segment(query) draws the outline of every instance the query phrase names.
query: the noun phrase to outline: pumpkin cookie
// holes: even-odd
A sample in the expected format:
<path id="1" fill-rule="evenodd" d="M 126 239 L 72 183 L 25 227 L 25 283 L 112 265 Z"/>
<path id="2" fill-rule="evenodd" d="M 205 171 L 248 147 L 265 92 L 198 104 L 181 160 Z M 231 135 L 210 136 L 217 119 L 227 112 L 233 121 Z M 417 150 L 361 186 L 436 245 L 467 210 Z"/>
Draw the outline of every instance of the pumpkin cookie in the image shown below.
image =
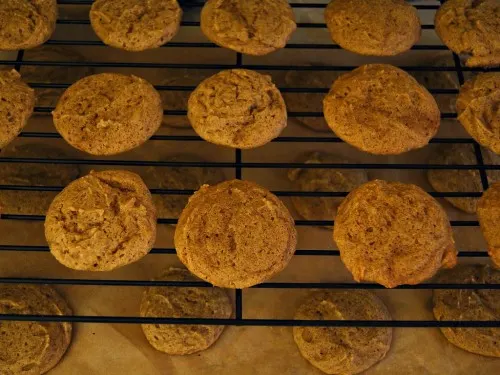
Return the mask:
<path id="1" fill-rule="evenodd" d="M 35 91 L 22 81 L 19 73 L 13 69 L 9 71 L 0 71 L 0 149 L 2 149 L 18 136 L 21 131 L 26 125 L 33 112 L 35 103 Z"/>
<path id="2" fill-rule="evenodd" d="M 232 314 L 232 304 L 226 292 L 220 288 L 202 287 L 150 287 L 144 292 L 139 313 L 143 317 L 229 319 Z M 143 324 L 142 328 L 145 335 L 150 344 L 157 350 L 172 355 L 185 355 L 195 353 L 207 349 L 216 342 L 224 330 L 224 326 L 206 325 L 163 325 Z M 201 281 L 184 269 L 171 268 L 154 280 L 159 281 Z"/>
<path id="3" fill-rule="evenodd" d="M 170 167 L 147 167 L 142 174 L 143 179 L 149 188 L 160 189 L 183 190 L 196 190 L 205 184 L 211 185 L 221 182 L 225 179 L 224 174 L 220 168 Z M 184 195 L 166 195 L 154 194 L 153 199 L 157 212 L 158 218 L 178 218 L 187 204 L 190 196 Z M 190 154 L 179 154 L 163 159 L 167 161 L 178 161 L 191 162 L 200 161 L 200 157 Z"/>
<path id="4" fill-rule="evenodd" d="M 391 56 L 402 53 L 410 49 L 420 39 L 421 27 L 417 9 L 405 1 L 401 0 L 331 0 L 325 11 L 325 20 L 333 41 L 339 44 L 342 48 L 362 55 Z"/>
<path id="5" fill-rule="evenodd" d="M 112 155 L 128 151 L 146 142 L 158 129 L 161 125 L 163 116 L 163 110 L 160 96 L 153 86 L 141 78 L 113 73 L 103 73 L 86 77 L 78 81 L 66 90 L 60 99 L 53 114 L 54 124 L 56 128 L 65 140 L 75 148 L 93 155 Z"/>
<path id="6" fill-rule="evenodd" d="M 0 3 L 0 33 L 0 50 L 19 50 L 33 48 L 45 43 L 55 31 L 57 16 L 57 0 L 2 0 Z"/>
<path id="7" fill-rule="evenodd" d="M 500 321 L 500 301 L 497 290 L 445 289 L 434 289 L 433 294 L 433 310 L 436 320 L 441 321 Z M 485 356 L 500 357 L 500 328 L 455 328 L 441 327 L 441 331 L 450 343 L 464 350 Z M 500 284 L 500 272 L 484 265 L 460 265 L 454 269 L 445 272 L 437 278 L 437 283 L 452 284 Z"/>
<path id="8" fill-rule="evenodd" d="M 411 76 L 399 68 L 384 64 L 369 64 L 360 67 L 348 73 L 343 75 L 334 82 L 329 93 L 324 100 L 324 114 L 330 128 L 342 139 L 353 146 L 363 151 L 379 155 L 400 154 L 415 149 L 424 147 L 437 132 L 440 124 L 440 112 L 436 102 L 430 93 Z"/>
<path id="9" fill-rule="evenodd" d="M 22 70 L 23 79 L 27 82 L 34 83 L 72 83 L 88 75 L 92 74 L 92 68 L 85 66 L 54 66 L 32 65 L 23 65 Z M 86 62 L 85 57 L 76 50 L 67 46 L 60 46 L 46 45 L 39 48 L 25 51 L 24 57 L 24 61 L 63 61 Z M 62 94 L 63 90 L 54 88 L 40 88 L 36 90 L 37 106 L 46 107 L 55 107 L 59 98 Z M 47 113 L 42 112 L 35 115 L 46 115 Z"/>
<path id="10" fill-rule="evenodd" d="M 0 366 L 2 373 L 20 375 L 38 375 L 46 373 L 56 366 L 63 356 L 70 344 L 72 336 L 72 327 L 71 323 L 49 322 L 38 322 L 0 321 Z M 0 314 L 41 315 L 71 315 L 72 311 L 62 297 L 51 287 L 42 285 L 9 285 L 0 285 Z"/>
<path id="11" fill-rule="evenodd" d="M 499 230 L 500 216 L 500 183 L 496 182 L 490 186 L 480 199 L 477 208 L 477 213 L 481 229 L 488 245 L 488 252 L 492 260 L 497 267 L 500 267 L 500 234 Z"/>
<path id="12" fill-rule="evenodd" d="M 250 55 L 265 55 L 284 47 L 296 28 L 295 17 L 292 9 L 286 0 L 208 0 L 203 7 L 201 14 L 201 29 L 207 38 L 219 46 Z"/>
<path id="13" fill-rule="evenodd" d="M 293 327 L 294 339 L 302 356 L 314 366 L 327 374 L 357 374 L 366 370 L 380 361 L 385 357 L 390 348 L 392 339 L 392 328 L 346 327 Z M 392 320 L 388 309 L 379 298 L 368 291 L 356 290 L 339 290 L 337 291 L 316 291 L 306 298 L 295 313 L 295 320 Z"/>
<path id="14" fill-rule="evenodd" d="M 267 280 L 285 268 L 294 253 L 297 241 L 294 220 L 282 202 L 266 189 L 252 182 L 233 180 L 209 187 L 205 185 L 191 197 L 188 204 L 182 213 L 176 228 L 174 241 L 178 257 L 193 274 L 214 285 L 229 288 L 246 288 Z"/>
<path id="15" fill-rule="evenodd" d="M 80 173 L 78 166 L 69 164 L 12 163 L 11 163 L 2 163 L 0 170 L 0 185 L 56 186 L 57 187 L 67 185 L 78 177 Z M 0 203 L 3 213 L 10 214 L 35 215 L 45 215 L 45 214 L 56 194 L 55 192 L 35 191 L 5 190 L 0 190 Z M 18 146 L 6 148 L 0 152 L 0 157 L 19 158 L 33 158 L 66 159 L 70 158 L 68 155 L 56 147 L 50 145 L 35 143 L 29 143 Z"/>
<path id="16" fill-rule="evenodd" d="M 500 154 L 500 112 L 498 108 L 500 104 L 500 72 L 492 72 L 490 73 L 479 74 L 464 84 L 457 99 L 457 103 L 458 119 L 470 135 L 480 144 L 490 149 L 497 154 Z"/>
<path id="17" fill-rule="evenodd" d="M 436 192 L 480 192 L 483 190 L 479 170 L 451 170 L 437 169 L 435 170 L 428 170 L 427 175 L 430 183 Z M 449 145 L 443 144 L 436 148 L 432 157 L 429 161 L 430 164 L 457 165 L 476 165 L 477 161 L 473 145 L 463 144 L 457 144 Z M 446 197 L 445 199 L 458 208 L 468 213 L 475 213 L 479 198 L 452 198 Z M 483 159 L 485 164 L 500 164 L 500 157 L 488 150 L 484 149 L 482 151 Z M 500 171 L 488 171 L 487 174 L 489 182 L 500 181 Z"/>
<path id="18" fill-rule="evenodd" d="M 285 82 L 289 87 L 298 88 L 329 88 L 332 84 L 342 73 L 338 71 L 303 71 L 289 70 L 285 75 Z M 294 112 L 322 112 L 322 102 L 325 94 L 315 93 L 284 93 L 283 96 L 289 111 Z M 323 117 L 293 117 L 290 121 L 296 122 L 313 130 L 319 132 L 332 132 Z"/>
<path id="19" fill-rule="evenodd" d="M 346 169 L 323 169 L 295 168 L 288 171 L 288 177 L 293 184 L 295 189 L 299 191 L 310 192 L 320 191 L 321 192 L 348 192 L 369 180 L 367 174 L 364 170 L 354 169 L 350 170 Z M 306 220 L 331 220 L 335 218 L 337 213 L 338 208 L 343 199 L 342 197 L 299 197 L 295 196 L 290 199 L 298 213 Z M 301 163 L 312 164 L 348 164 L 349 162 L 334 155 L 321 152 L 313 152 L 304 155 L 297 161 Z"/>
<path id="20" fill-rule="evenodd" d="M 62 264 L 72 269 L 92 271 L 108 271 L 136 261 L 148 254 L 154 243 L 156 235 L 156 212 L 148 189 L 138 175 L 127 171 L 104 171 L 93 172 L 71 183 L 54 199 L 47 213 L 45 224 L 45 235 L 52 254 Z"/>
<path id="21" fill-rule="evenodd" d="M 287 115 L 285 103 L 279 91 L 272 82 L 271 77 L 249 70 L 235 69 L 220 72 L 202 82 L 190 96 L 188 104 L 188 117 L 194 130 L 206 141 L 223 146 L 246 149 L 255 148 L 266 144 L 278 136 L 287 125 Z"/>
<path id="22" fill-rule="evenodd" d="M 435 18 L 435 31 L 447 47 L 457 54 L 467 54 L 471 56 L 466 61 L 466 65 L 470 67 L 486 67 L 495 66 L 500 64 L 500 2 L 497 0 L 447 0 L 436 13 Z"/>
<path id="23" fill-rule="evenodd" d="M 390 288 L 405 284 L 417 284 L 433 276 L 440 267 L 450 268 L 456 264 L 456 252 L 450 224 L 446 213 L 437 201 L 416 185 L 374 180 L 363 185 L 352 191 L 344 200 L 339 208 L 334 227 L 334 239 L 340 251 L 341 259 L 356 281 L 373 281 Z"/>
<path id="24" fill-rule="evenodd" d="M 129 51 L 141 51 L 156 48 L 170 41 L 178 32 L 182 16 L 182 10 L 176 0 L 156 0 L 152 1 L 136 0 L 95 0 L 90 11 L 90 19 L 92 27 L 99 38 L 107 45 Z"/>

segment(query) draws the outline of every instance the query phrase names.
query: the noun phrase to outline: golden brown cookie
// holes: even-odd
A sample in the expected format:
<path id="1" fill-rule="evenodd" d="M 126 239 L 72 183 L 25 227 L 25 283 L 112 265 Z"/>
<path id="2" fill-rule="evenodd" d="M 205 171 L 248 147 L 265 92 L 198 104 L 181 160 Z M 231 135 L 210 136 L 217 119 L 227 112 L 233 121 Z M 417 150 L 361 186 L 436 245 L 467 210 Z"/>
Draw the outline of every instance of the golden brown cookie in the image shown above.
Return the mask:
<path id="1" fill-rule="evenodd" d="M 219 183 L 225 180 L 224 174 L 220 168 L 184 167 L 147 167 L 141 175 L 147 185 L 151 189 L 190 190 L 196 190 L 206 183 L 210 185 Z M 187 204 L 189 197 L 188 195 L 174 195 L 154 194 L 153 199 L 156 209 L 158 218 L 178 218 Z M 205 161 L 196 155 L 188 154 L 178 154 L 165 158 L 164 161 L 188 162 Z"/>
<path id="2" fill-rule="evenodd" d="M 87 66 L 63 66 L 23 65 L 21 71 L 25 81 L 31 83 L 47 83 L 70 84 L 88 75 L 92 74 L 93 69 Z M 62 46 L 44 45 L 43 47 L 25 51 L 23 61 L 41 61 L 86 62 L 85 57 L 76 50 L 68 46 Z M 55 88 L 36 88 L 37 106 L 46 107 L 55 107 L 59 98 L 62 94 L 64 90 Z M 48 115 L 44 111 L 36 115 Z"/>
<path id="3" fill-rule="evenodd" d="M 369 180 L 366 171 L 359 169 L 323 169 L 295 168 L 289 170 L 288 177 L 297 191 L 312 192 L 348 192 Z M 331 220 L 335 218 L 337 213 L 338 208 L 343 199 L 342 197 L 299 197 L 295 196 L 290 199 L 300 216 L 307 220 Z M 312 152 L 303 155 L 297 162 L 309 164 L 348 164 L 349 162 L 341 158 L 331 154 L 320 152 Z"/>
<path id="4" fill-rule="evenodd" d="M 54 32 L 56 26 L 57 14 L 57 0 L 1 0 L 0 5 L 0 50 L 17 50 L 33 48 L 46 42 Z"/>
<path id="5" fill-rule="evenodd" d="M 436 13 L 435 18 L 435 31 L 447 47 L 457 54 L 467 54 L 471 56 L 466 61 L 466 65 L 470 67 L 486 67 L 500 65 L 500 2 L 497 0 L 447 0 Z"/>
<path id="6" fill-rule="evenodd" d="M 270 77 L 250 70 L 240 69 L 233 69 L 220 72 L 202 82 L 190 96 L 188 104 L 188 117 L 194 130 L 206 141 L 223 146 L 246 149 L 255 148 L 266 144 L 278 136 L 287 125 L 287 115 L 285 103 L 279 91 L 272 82 Z"/>
<path id="7" fill-rule="evenodd" d="M 74 147 L 93 155 L 111 155 L 121 153 L 132 149 L 146 142 L 158 129 L 161 125 L 163 116 L 163 110 L 160 96 L 151 84 L 138 77 L 112 73 L 103 73 L 86 77 L 78 81 L 67 89 L 61 97 L 53 114 L 54 124 L 56 128 L 65 140 Z"/>
<path id="8" fill-rule="evenodd" d="M 477 208 L 477 213 L 481 229 L 488 245 L 488 252 L 494 264 L 498 267 L 500 267 L 500 233 L 499 229 L 500 217 L 500 182 L 496 182 L 490 186 L 480 199 Z"/>
<path id="9" fill-rule="evenodd" d="M 343 75 L 334 82 L 329 93 L 324 100 L 324 114 L 330 128 L 342 139 L 353 146 L 363 151 L 379 155 L 398 154 L 424 147 L 437 132 L 440 124 L 440 112 L 436 102 L 430 93 L 411 76 L 399 68 L 384 64 L 368 64 Z"/>
<path id="10" fill-rule="evenodd" d="M 205 185 L 191 197 L 188 204 L 182 213 L 176 228 L 174 241 L 178 257 L 192 273 L 216 286 L 231 288 L 246 288 L 265 281 L 284 269 L 293 256 L 297 241 L 294 221 L 284 204 L 275 196 L 266 189 L 252 182 L 236 180 L 231 180 L 210 187 Z"/>
<path id="11" fill-rule="evenodd" d="M 139 313 L 142 317 L 227 319 L 231 317 L 233 308 L 227 293 L 223 289 L 212 287 L 150 287 L 144 292 Z M 206 325 L 163 325 L 143 324 L 142 328 L 145 335 L 150 344 L 156 349 L 171 355 L 187 355 L 206 350 L 216 342 L 224 330 L 224 326 Z M 161 281 L 201 281 L 184 269 L 171 268 L 154 280 Z"/>
<path id="12" fill-rule="evenodd" d="M 433 293 L 433 310 L 436 320 L 441 321 L 500 321 L 500 301 L 497 290 L 445 289 L 435 289 Z M 448 328 L 442 327 L 441 331 L 450 343 L 464 350 L 485 356 L 500 357 L 500 329 L 496 328 Z M 437 282 L 447 284 L 500 284 L 500 272 L 484 265 L 460 265 L 452 270 L 446 271 L 438 277 Z"/>
<path id="13" fill-rule="evenodd" d="M 333 41 L 339 44 L 342 48 L 362 55 L 391 56 L 402 53 L 410 49 L 420 39 L 421 27 L 417 9 L 403 0 L 332 0 L 326 8 L 325 13 L 325 20 Z"/>
<path id="14" fill-rule="evenodd" d="M 428 179 L 433 188 L 438 192 L 480 192 L 483 190 L 479 170 L 434 169 L 427 172 Z M 430 164 L 451 165 L 476 165 L 477 161 L 473 146 L 470 144 L 443 144 L 437 147 L 433 155 L 429 161 Z M 445 197 L 446 200 L 456 207 L 468 213 L 475 213 L 479 198 L 455 198 Z M 482 149 L 483 160 L 485 164 L 490 164 L 495 165 L 500 164 L 500 156 L 497 155 L 486 149 Z M 500 171 L 487 171 L 488 182 L 500 181 Z"/>
<path id="15" fill-rule="evenodd" d="M 62 264 L 72 269 L 92 271 L 108 271 L 136 261 L 148 254 L 154 243 L 156 235 L 156 214 L 153 202 L 148 189 L 139 176 L 134 173 L 119 170 L 113 171 L 92 172 L 68 185 L 54 200 L 48 210 L 45 223 L 45 235 L 52 254 Z"/>
<path id="16" fill-rule="evenodd" d="M 208 0 L 203 7 L 201 14 L 201 29 L 207 38 L 219 46 L 250 55 L 264 55 L 285 47 L 292 34 L 296 28 L 295 17 L 292 9 L 286 0 Z"/>
<path id="17" fill-rule="evenodd" d="M 77 165 L 68 164 L 13 163 L 2 163 L 0 170 L 0 185 L 13 185 L 46 186 L 64 187 L 74 180 L 79 177 L 80 171 Z M 52 201 L 56 195 L 56 192 L 38 191 L 6 190 L 0 190 L 0 203 L 3 213 L 8 214 L 37 215 L 45 215 Z M 71 158 L 67 154 L 56 147 L 50 145 L 38 143 L 30 143 L 21 145 L 9 147 L 0 151 L 0 157 L 17 158 L 33 158 L 66 159 Z"/>
<path id="18" fill-rule="evenodd" d="M 333 82 L 343 73 L 338 71 L 306 71 L 288 70 L 285 75 L 285 82 L 288 87 L 313 89 L 311 88 L 330 88 Z M 325 94 L 317 93 L 284 93 L 283 95 L 288 111 L 293 112 L 322 112 L 322 102 Z M 313 130 L 319 132 L 326 132 L 330 133 L 331 131 L 323 117 L 293 117 L 289 121 L 296 122 Z"/>
<path id="19" fill-rule="evenodd" d="M 500 111 L 498 110 L 500 103 L 500 72 L 493 72 L 489 73 L 479 74 L 473 78 L 465 82 L 460 91 L 457 102 L 458 119 L 470 135 L 480 144 L 490 149 L 497 154 L 500 154 Z"/>
<path id="20" fill-rule="evenodd" d="M 383 359 L 386 355 L 390 348 L 392 339 L 392 328 L 345 327 L 293 327 L 294 339 L 302 356 L 314 366 L 327 374 L 359 374 Z M 359 290 L 322 290 L 310 294 L 299 307 L 295 315 L 295 320 L 393 320 L 387 308 L 379 298 L 370 292 Z"/>
<path id="21" fill-rule="evenodd" d="M 416 185 L 373 180 L 352 191 L 344 200 L 339 208 L 334 227 L 334 239 L 340 251 L 341 259 L 356 281 L 373 281 L 390 288 L 405 284 L 417 284 L 433 276 L 439 268 L 455 266 L 457 254 L 447 214 L 437 201 Z"/>
<path id="22" fill-rule="evenodd" d="M 66 323 L 0 321 L 0 369 L 1 373 L 16 375 L 38 375 L 46 373 L 56 366 L 60 361 L 70 344 L 72 335 L 72 324 Z M 41 315 L 72 315 L 71 310 L 64 299 L 51 287 L 43 285 L 9 285 L 0 285 L 0 314 Z"/>
<path id="23" fill-rule="evenodd" d="M 21 76 L 17 71 L 13 70 L 7 71 L 0 71 L 0 149 L 2 149 L 18 136 L 21 131 L 26 125 L 33 112 L 35 104 L 35 95 L 34 90 L 21 80 Z"/>
<path id="24" fill-rule="evenodd" d="M 170 41 L 178 32 L 182 16 L 182 10 L 176 0 L 95 0 L 92 5 L 89 15 L 92 27 L 99 38 L 107 45 L 129 51 L 141 51 L 156 48 Z"/>

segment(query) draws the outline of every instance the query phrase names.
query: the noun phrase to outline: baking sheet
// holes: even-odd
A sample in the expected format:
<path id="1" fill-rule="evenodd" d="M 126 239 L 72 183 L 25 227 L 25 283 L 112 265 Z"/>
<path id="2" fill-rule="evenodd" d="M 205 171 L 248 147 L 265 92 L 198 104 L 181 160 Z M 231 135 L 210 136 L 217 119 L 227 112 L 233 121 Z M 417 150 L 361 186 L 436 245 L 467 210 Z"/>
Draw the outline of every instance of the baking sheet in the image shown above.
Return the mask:
<path id="1" fill-rule="evenodd" d="M 215 375 L 255 375 L 317 375 L 322 374 L 302 358 L 294 344 L 291 327 L 227 327 L 220 339 L 212 348 L 201 353 L 184 357 L 166 355 L 156 351 L 148 344 L 138 325 L 104 324 L 75 324 L 74 340 L 66 356 L 49 375 L 129 375 L 188 375 L 192 374 Z M 500 360 L 470 354 L 449 344 L 437 328 L 394 328 L 393 344 L 385 360 L 365 372 L 369 374 L 429 374 L 486 375 L 500 372 Z M 47 252 L 0 252 L 0 277 L 27 277 L 148 280 L 155 276 L 168 266 L 180 264 L 175 255 L 151 254 L 136 263 L 112 272 L 102 273 L 77 272 L 64 268 Z M 65 296 L 77 315 L 137 316 L 143 287 L 77 286 L 59 286 L 58 290 Z M 325 151 L 344 156 L 353 162 L 408 163 L 425 162 L 435 145 L 396 157 L 376 157 L 360 152 L 345 144 L 333 143 L 272 143 L 256 150 L 242 151 L 244 162 L 290 162 L 305 151 Z M 287 49 L 265 57 L 245 57 L 244 62 L 250 64 L 302 64 L 357 65 L 368 62 L 388 62 L 398 65 L 414 65 L 432 60 L 436 55 L 427 51 L 411 51 L 399 57 L 381 59 L 360 57 L 342 50 L 305 50 Z M 102 47 L 77 47 L 91 61 L 156 62 L 233 64 L 236 54 L 223 49 L 164 48 L 133 54 Z M 243 317 L 248 318 L 270 318 L 291 319 L 306 290 L 250 289 L 243 292 Z M 352 282 L 352 278 L 337 256 L 295 256 L 288 267 L 272 281 L 305 282 Z M 209 161 L 234 162 L 234 151 L 214 146 L 205 142 L 151 141 L 142 147 L 111 159 L 157 160 L 172 154 L 189 151 Z M 386 303 L 394 319 L 433 320 L 430 290 L 379 290 L 375 291 Z M 46 245 L 43 234 L 43 223 L 2 220 L 0 224 L 0 243 L 6 245 Z M 243 178 L 255 181 L 272 190 L 292 190 L 284 169 L 243 169 Z M 330 229 L 298 226 L 299 238 L 298 249 L 335 249 Z M 370 170 L 370 177 L 415 183 L 430 191 L 424 171 L 400 170 Z M 462 251 L 485 249 L 485 244 L 478 227 L 454 227 L 454 233 L 458 248 Z M 158 84 L 175 74 L 176 70 L 140 68 L 96 68 L 95 72 L 110 71 L 133 73 Z M 54 39 L 91 40 L 96 39 L 88 26 L 59 25 Z M 291 42 L 331 42 L 325 29 L 299 29 Z M 461 126 L 454 120 L 444 120 L 438 137 L 467 137 Z M 291 118 L 283 136 L 332 136 L 308 130 Z M 159 224 L 156 247 L 172 247 L 174 227 Z M 49 116 L 35 116 L 25 131 L 55 131 Z M 184 27 L 174 41 L 206 41 L 197 27 Z M 311 10 L 296 9 L 299 22 L 322 22 L 321 9 Z M 64 7 L 62 18 L 86 17 L 88 6 Z M 452 220 L 475 220 L 475 216 L 462 213 L 441 199 Z M 72 149 L 59 138 L 42 141 L 56 145 L 78 158 L 93 158 Z M 192 130 L 163 127 L 158 134 L 193 135 Z M 424 30 L 421 44 L 440 44 L 432 30 Z M 286 88 L 284 71 L 269 71 L 278 86 Z M 185 20 L 197 20 L 199 11 L 195 9 L 185 13 Z M 432 23 L 432 11 L 421 11 L 425 24 Z M 460 262 L 488 262 L 488 258 L 460 258 Z M 14 144 L 40 141 L 19 137 Z M 180 109 L 177 103 L 165 103 L 165 109 Z M 199 70 L 199 76 L 214 74 L 213 70 Z M 234 178 L 234 169 L 226 169 L 226 178 Z M 290 201 L 285 198 L 285 202 L 298 219 Z M 451 53 L 444 52 L 452 65 Z M 84 166 L 84 174 L 90 170 L 90 166 Z M 319 111 L 322 94 L 318 94 Z M 124 168 L 140 172 L 141 168 Z M 433 0 L 419 3 L 436 4 Z M 299 107 L 289 111 L 301 111 Z"/>

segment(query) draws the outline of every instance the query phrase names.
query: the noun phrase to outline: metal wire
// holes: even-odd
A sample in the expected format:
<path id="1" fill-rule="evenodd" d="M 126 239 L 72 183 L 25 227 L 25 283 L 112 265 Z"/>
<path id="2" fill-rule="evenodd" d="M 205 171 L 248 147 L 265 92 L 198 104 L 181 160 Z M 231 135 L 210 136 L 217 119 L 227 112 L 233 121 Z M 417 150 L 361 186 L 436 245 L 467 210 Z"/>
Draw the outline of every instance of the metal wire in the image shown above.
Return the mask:
<path id="1" fill-rule="evenodd" d="M 90 159 L 0 158 L 0 166 L 4 163 L 67 164 L 82 165 L 180 167 L 205 167 L 232 168 L 236 179 L 241 179 L 245 169 L 256 168 L 317 168 L 395 170 L 479 170 L 483 191 L 488 187 L 487 170 L 500 170 L 500 166 L 485 165 L 479 145 L 471 138 L 433 138 L 431 144 L 473 144 L 476 157 L 476 165 L 440 165 L 424 163 L 395 163 L 313 164 L 278 162 L 248 162 L 243 160 L 241 150 L 235 150 L 233 162 L 179 162 L 132 160 Z M 88 323 L 158 324 L 195 324 L 249 326 L 403 327 L 500 327 L 500 322 L 496 321 L 366 321 L 332 321 L 273 319 L 252 319 L 243 317 L 243 291 L 235 290 L 236 313 L 234 319 L 147 318 L 110 316 L 65 316 L 0 314 L 0 320 L 31 321 L 56 321 Z M 188 64 L 109 61 L 24 61 L 24 51 L 19 51 L 15 60 L 0 60 L 0 66 L 13 66 L 19 71 L 24 66 L 92 67 L 101 68 L 139 68 L 206 69 L 219 70 L 237 68 L 272 71 L 349 71 L 357 67 L 340 65 L 316 66 L 257 64 L 245 64 L 243 56 L 237 52 L 234 64 Z M 199 282 L 41 278 L 0 278 L 0 284 L 35 284 L 130 287 L 164 286 L 175 287 L 211 287 L 209 283 Z M 346 283 L 268 282 L 252 287 L 256 289 L 384 289 L 381 285 L 368 283 Z M 460 84 L 464 84 L 464 72 L 480 72 L 484 69 L 463 67 L 458 56 L 453 54 L 454 66 L 401 66 L 403 70 L 426 72 L 456 72 Z M 425 283 L 416 285 L 404 285 L 394 289 L 401 290 L 457 289 L 488 290 L 500 290 L 500 284 L 447 284 Z M 341 139 L 334 136 L 281 136 L 272 141 L 280 143 L 342 143 Z M 349 192 L 323 192 L 273 191 L 279 197 L 345 197 Z M 0 185 L 0 191 L 34 191 L 57 192 L 64 187 L 56 186 Z M 49 253 L 48 246 L 0 245 L 0 254 L 7 252 Z M 293 43 L 286 45 L 287 49 L 321 50 L 340 49 L 339 45 L 320 43 Z M 47 45 L 82 46 L 105 46 L 100 40 L 48 40 Z M 339 251 L 326 249 L 300 249 L 295 252 L 296 256 L 314 256 L 339 257 Z M 177 141 L 200 142 L 201 137 L 189 135 L 155 135 L 150 140 L 157 141 Z M 170 42 L 164 48 L 218 48 L 215 44 L 206 42 Z M 310 87 L 279 87 L 282 92 L 326 94 L 328 88 Z M 483 192 L 429 192 L 433 197 L 461 197 L 476 198 L 481 196 Z M 53 132 L 25 132 L 19 135 L 24 138 L 61 139 L 60 134 Z M 44 221 L 45 216 L 3 214 L 1 220 Z M 69 82 L 40 83 L 29 82 L 33 88 L 67 89 Z M 164 189 L 151 189 L 152 194 L 177 195 L 191 195 L 194 190 Z M 296 226 L 332 226 L 335 222 L 320 220 L 296 220 Z M 187 92 L 194 90 L 194 86 L 180 86 L 156 85 L 156 90 Z M 462 251 L 457 255 L 462 258 L 488 258 L 487 251 Z M 292 7 L 300 9 L 320 9 L 326 7 L 324 3 L 292 3 Z M 438 50 L 448 50 L 444 45 L 416 45 L 412 49 L 417 51 Z M 59 5 L 91 5 L 93 0 L 58 0 Z M 323 117 L 322 112 L 289 112 L 289 117 Z M 455 220 L 450 223 L 455 227 L 478 227 L 478 221 Z M 150 254 L 163 255 L 173 255 L 177 252 L 172 248 L 153 248 Z M 89 20 L 58 20 L 58 25 L 89 25 Z M 444 89 L 429 89 L 432 94 L 458 95 L 457 88 Z M 324 23 L 299 23 L 298 28 L 326 28 Z M 166 110 L 165 115 L 186 116 L 186 110 Z M 201 7 L 205 2 L 184 0 L 183 6 Z M 159 218 L 158 224 L 176 224 L 176 218 Z M 437 10 L 439 5 L 416 5 L 419 10 Z M 35 113 L 49 113 L 54 109 L 49 107 L 36 107 Z M 199 27 L 199 22 L 183 21 L 182 27 Z M 457 113 L 443 113 L 441 117 L 445 119 L 456 119 Z M 423 29 L 432 30 L 434 25 L 423 25 Z M 489 71 L 500 71 L 499 67 Z"/>

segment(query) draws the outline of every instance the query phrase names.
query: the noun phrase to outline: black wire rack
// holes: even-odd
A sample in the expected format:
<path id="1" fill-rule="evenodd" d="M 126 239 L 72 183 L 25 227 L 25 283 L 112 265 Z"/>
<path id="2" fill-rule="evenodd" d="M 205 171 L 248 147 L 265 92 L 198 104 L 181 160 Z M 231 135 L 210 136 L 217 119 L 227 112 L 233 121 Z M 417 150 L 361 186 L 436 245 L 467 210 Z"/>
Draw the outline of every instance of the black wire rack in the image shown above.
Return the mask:
<path id="1" fill-rule="evenodd" d="M 472 138 L 433 138 L 431 144 L 471 144 L 474 148 L 477 163 L 470 165 L 446 165 L 422 163 L 411 164 L 403 163 L 313 164 L 273 162 L 244 162 L 241 150 L 234 150 L 234 162 L 201 162 L 89 159 L 80 158 L 62 159 L 0 157 L 0 163 L 29 163 L 118 166 L 195 167 L 233 168 L 236 178 L 242 179 L 242 169 L 259 168 L 317 168 L 399 170 L 458 169 L 479 170 L 483 191 L 488 188 L 487 170 L 500 170 L 497 165 L 485 165 L 480 147 Z M 174 318 L 154 318 L 103 316 L 0 315 L 0 320 L 35 321 L 61 321 L 85 323 L 178 324 L 197 324 L 243 326 L 320 326 L 343 327 L 351 326 L 364 327 L 500 327 L 500 321 L 440 321 L 418 320 L 367 321 L 261 319 L 248 319 L 243 316 L 243 294 L 241 290 L 235 290 L 236 315 L 233 319 Z M 105 68 L 133 68 L 210 69 L 219 70 L 235 68 L 274 71 L 348 71 L 357 67 L 342 65 L 311 66 L 305 65 L 272 65 L 244 64 L 244 56 L 235 52 L 234 64 L 183 64 L 140 62 L 122 62 L 52 61 L 24 60 L 24 51 L 19 51 L 15 59 L 0 60 L 0 66 L 14 66 L 19 72 L 25 66 L 79 66 Z M 71 279 L 51 278 L 0 278 L 0 284 L 53 284 L 58 285 L 131 286 L 211 287 L 208 283 L 200 282 Z M 299 289 L 318 288 L 347 289 L 383 289 L 382 285 L 363 283 L 335 283 L 267 282 L 253 287 L 259 289 Z M 443 45 L 426 45 L 418 44 L 411 49 L 424 51 L 439 50 L 447 51 L 453 56 L 454 66 L 399 66 L 406 71 L 446 71 L 455 73 L 461 86 L 464 82 L 464 72 L 483 70 L 462 66 L 459 56 L 453 54 Z M 405 285 L 394 289 L 500 289 L 500 284 L 447 284 L 426 283 L 417 285 Z M 272 141 L 282 143 L 341 143 L 340 138 L 333 136 L 281 136 Z M 349 192 L 273 191 L 279 197 L 345 197 Z M 0 190 L 58 192 L 64 187 L 46 186 L 0 185 Z M 0 245 L 0 252 L 49 252 L 48 246 Z M 340 49 L 339 45 L 314 43 L 290 43 L 285 48 L 311 50 Z M 49 40 L 46 45 L 85 46 L 104 46 L 101 41 L 72 40 Z M 155 135 L 150 140 L 166 141 L 201 142 L 202 138 L 192 135 Z M 338 257 L 340 251 L 321 249 L 296 250 L 295 256 L 317 256 Z M 327 93 L 329 89 L 313 87 L 282 87 L 281 92 L 302 93 Z M 19 137 L 43 139 L 57 139 L 62 137 L 57 132 L 22 132 Z M 162 47 L 219 48 L 211 43 L 185 42 L 172 42 Z M 445 193 L 429 192 L 433 197 L 481 197 L 481 192 L 451 192 Z M 43 221 L 45 216 L 4 214 L 0 220 Z M 70 82 L 39 83 L 29 82 L 33 88 L 45 88 L 62 89 L 69 87 Z M 296 220 L 296 226 L 318 226 L 333 225 L 334 221 L 312 220 Z M 193 190 L 151 189 L 152 194 L 191 195 Z M 292 3 L 292 7 L 299 9 L 321 9 L 325 7 L 324 3 Z M 459 251 L 459 257 L 464 258 L 474 257 L 483 258 L 488 256 L 487 251 Z M 61 25 L 89 25 L 89 19 L 60 19 L 57 23 Z M 154 86 L 161 91 L 192 91 L 195 86 Z M 91 5 L 93 0 L 58 0 L 59 5 Z M 289 117 L 323 117 L 322 112 L 289 112 Z M 450 223 L 455 227 L 478 227 L 478 221 L 455 220 Z M 430 93 L 458 95 L 458 89 L 431 89 Z M 175 254 L 175 248 L 153 248 L 151 254 Z M 298 28 L 326 28 L 324 23 L 299 23 Z M 415 5 L 420 10 L 437 10 L 440 6 L 436 3 L 431 5 Z M 181 116 L 186 115 L 186 110 L 165 110 L 166 115 Z M 184 5 L 192 7 L 203 7 L 204 1 L 185 1 Z M 49 107 L 35 107 L 35 113 L 49 113 L 54 109 Z M 158 219 L 158 224 L 176 224 L 177 219 Z M 199 22 L 184 21 L 182 27 L 199 27 Z M 456 113 L 442 113 L 442 119 L 456 119 Z M 434 30 L 434 25 L 423 25 L 424 30 Z M 496 68 L 489 71 L 500 71 Z"/>

